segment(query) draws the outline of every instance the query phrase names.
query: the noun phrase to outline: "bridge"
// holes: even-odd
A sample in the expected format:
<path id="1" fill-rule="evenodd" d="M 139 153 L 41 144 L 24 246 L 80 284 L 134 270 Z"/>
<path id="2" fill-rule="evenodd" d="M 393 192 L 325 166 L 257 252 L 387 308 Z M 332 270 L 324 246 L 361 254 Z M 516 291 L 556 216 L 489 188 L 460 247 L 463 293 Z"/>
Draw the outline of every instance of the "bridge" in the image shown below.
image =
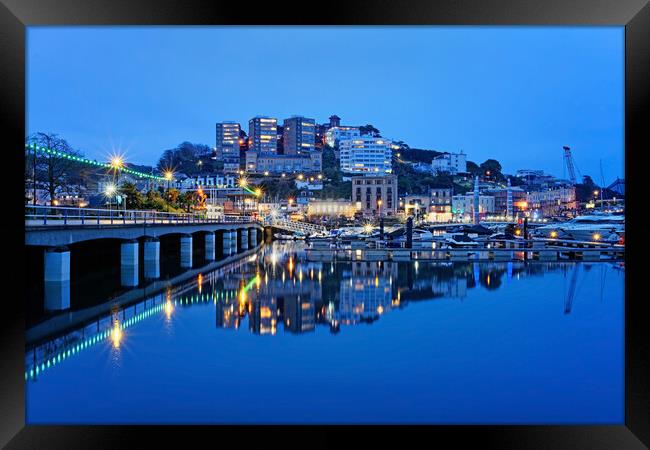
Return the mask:
<path id="1" fill-rule="evenodd" d="M 201 234 L 205 244 L 205 259 L 213 262 L 216 258 L 217 242 L 221 242 L 221 256 L 227 257 L 256 248 L 261 241 L 263 228 L 259 222 L 249 217 L 239 216 L 225 216 L 209 218 L 202 214 L 182 213 L 164 213 L 153 211 L 120 210 L 41 206 L 27 206 L 25 212 L 25 244 L 29 246 L 44 247 L 45 309 L 49 311 L 70 309 L 70 264 L 71 254 L 70 245 L 82 242 L 103 239 L 113 239 L 120 243 L 120 277 L 122 287 L 134 288 L 139 285 L 140 259 L 143 259 L 144 278 L 154 280 L 160 278 L 160 237 L 170 235 L 177 235 L 180 240 L 180 268 L 189 269 L 193 267 L 193 236 Z M 140 245 L 144 245 L 143 258 L 140 257 Z"/>
<path id="2" fill-rule="evenodd" d="M 321 233 L 327 233 L 327 228 L 321 225 L 281 218 L 269 216 L 263 219 L 262 223 L 267 226 L 271 226 L 280 229 L 292 232 L 300 232 L 306 235 Z"/>

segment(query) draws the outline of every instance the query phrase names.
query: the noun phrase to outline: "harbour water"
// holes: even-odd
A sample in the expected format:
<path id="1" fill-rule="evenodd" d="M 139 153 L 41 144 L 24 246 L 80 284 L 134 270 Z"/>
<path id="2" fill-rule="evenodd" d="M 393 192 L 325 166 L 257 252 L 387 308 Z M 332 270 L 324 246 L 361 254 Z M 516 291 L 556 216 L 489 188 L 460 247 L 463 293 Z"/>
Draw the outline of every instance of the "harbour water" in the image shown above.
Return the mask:
<path id="1" fill-rule="evenodd" d="M 479 262 L 361 261 L 307 262 L 304 242 L 275 242 L 233 267 L 205 274 L 134 305 L 130 305 L 26 350 L 26 419 L 29 424 L 306 423 L 367 423 L 496 424 L 533 423 L 582 424 L 623 424 L 624 418 L 624 264 L 600 262 L 483 261 Z"/>

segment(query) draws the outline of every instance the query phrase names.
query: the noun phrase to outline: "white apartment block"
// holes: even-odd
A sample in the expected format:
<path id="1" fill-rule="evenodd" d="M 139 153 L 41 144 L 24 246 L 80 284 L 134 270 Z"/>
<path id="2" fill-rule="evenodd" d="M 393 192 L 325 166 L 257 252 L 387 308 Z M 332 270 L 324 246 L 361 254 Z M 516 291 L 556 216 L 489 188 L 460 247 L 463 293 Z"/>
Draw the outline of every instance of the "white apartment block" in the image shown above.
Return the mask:
<path id="1" fill-rule="evenodd" d="M 327 145 L 333 148 L 339 145 L 339 142 L 342 140 L 351 139 L 360 137 L 360 129 L 356 127 L 342 126 L 330 128 L 325 134 L 325 138 Z"/>
<path id="2" fill-rule="evenodd" d="M 341 140 L 339 144 L 340 154 L 340 168 L 344 173 L 348 173 L 374 175 L 388 174 L 392 173 L 392 156 L 391 141 L 383 138 L 363 135 L 356 138 Z"/>

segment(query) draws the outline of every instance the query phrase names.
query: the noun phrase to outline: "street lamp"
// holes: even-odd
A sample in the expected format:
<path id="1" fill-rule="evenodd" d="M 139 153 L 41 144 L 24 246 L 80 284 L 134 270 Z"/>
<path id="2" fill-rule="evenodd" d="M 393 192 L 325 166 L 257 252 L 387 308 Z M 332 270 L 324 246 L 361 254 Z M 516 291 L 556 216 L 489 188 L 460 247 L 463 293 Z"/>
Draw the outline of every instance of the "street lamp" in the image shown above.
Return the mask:
<path id="1" fill-rule="evenodd" d="M 116 191 L 116 187 L 114 183 L 110 183 L 106 185 L 104 193 L 108 197 L 109 201 L 109 211 L 111 208 L 112 200 L 112 196 L 114 195 Z"/>
<path id="2" fill-rule="evenodd" d="M 379 217 L 381 218 L 382 212 L 381 208 L 382 204 L 382 200 L 378 198 L 377 203 L 379 213 Z"/>

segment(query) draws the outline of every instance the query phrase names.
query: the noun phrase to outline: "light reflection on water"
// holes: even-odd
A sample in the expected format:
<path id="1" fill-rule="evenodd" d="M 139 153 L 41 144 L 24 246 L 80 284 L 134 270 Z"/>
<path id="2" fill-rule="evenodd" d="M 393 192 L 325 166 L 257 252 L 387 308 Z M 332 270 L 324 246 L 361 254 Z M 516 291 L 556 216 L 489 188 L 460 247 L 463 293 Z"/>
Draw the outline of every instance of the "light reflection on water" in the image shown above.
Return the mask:
<path id="1" fill-rule="evenodd" d="M 165 382 L 174 384 L 190 373 L 206 372 L 206 382 L 194 384 L 197 393 L 210 389 L 208 379 L 239 373 L 252 363 L 251 371 L 263 360 L 267 378 L 271 370 L 281 388 L 297 387 L 287 381 L 298 372 L 308 369 L 314 378 L 331 377 L 344 385 L 330 394 L 333 402 L 350 387 L 378 377 L 366 368 L 337 365 L 351 357 L 371 368 L 380 359 L 392 354 L 391 366 L 382 366 L 387 373 L 400 367 L 400 373 L 414 376 L 413 384 L 430 388 L 426 377 L 438 378 L 426 356 L 449 360 L 442 372 L 453 372 L 468 383 L 477 375 L 464 372 L 463 354 L 479 359 L 473 352 L 481 343 L 469 348 L 469 337 L 496 324 L 503 325 L 493 344 L 494 359 L 521 369 L 521 353 L 509 354 L 512 340 L 527 341 L 537 349 L 557 339 L 566 347 L 548 349 L 530 365 L 547 370 L 550 363 L 570 367 L 573 372 L 557 374 L 559 378 L 581 377 L 589 371 L 588 390 L 579 397 L 589 405 L 596 385 L 606 386 L 601 393 L 608 396 L 599 409 L 581 412 L 573 409 L 565 418 L 573 423 L 615 423 L 622 414 L 622 322 L 624 273 L 621 266 L 609 263 L 523 262 L 307 262 L 302 244 L 275 243 L 231 270 L 206 273 L 137 304 L 112 311 L 110 315 L 26 352 L 26 378 L 28 382 L 28 422 L 33 423 L 177 423 L 174 406 L 197 411 L 194 421 L 213 423 L 240 417 L 243 422 L 287 421 L 360 422 L 369 421 L 394 422 L 471 423 L 490 402 L 472 412 L 433 413 L 426 408 L 428 396 L 397 385 L 384 386 L 387 404 L 411 404 L 410 413 L 376 415 L 383 409 L 366 398 L 367 408 L 356 406 L 349 412 L 322 410 L 324 400 L 310 399 L 322 409 L 306 418 L 298 414 L 300 398 L 284 398 L 283 403 L 295 406 L 279 414 L 272 401 L 250 416 L 242 406 L 206 406 L 201 399 L 188 400 L 187 392 L 168 392 L 168 407 L 147 416 L 153 405 L 146 405 L 147 393 L 139 392 L 126 413 L 115 419 L 96 409 L 79 416 L 70 406 L 50 409 L 72 395 L 76 385 L 81 384 L 90 392 L 112 390 L 116 393 L 131 389 L 130 380 L 155 376 L 156 367 L 177 378 Z M 488 421 L 509 422 L 522 413 L 506 406 L 499 414 L 486 416 Z M 596 338 L 585 355 L 590 333 L 609 338 L 606 351 Z M 550 412 L 541 407 L 527 415 L 533 421 Z M 229 362 L 214 373 L 213 363 L 202 356 Z M 263 390 L 263 379 L 253 378 L 252 392 Z M 355 328 L 385 321 L 383 328 Z M 293 353 L 302 355 L 304 360 L 285 361 Z M 589 372 L 607 363 L 607 373 Z M 232 330 L 247 330 L 253 341 Z M 155 383 L 140 387 L 153 394 Z M 278 345 L 267 343 L 263 335 L 277 341 Z M 562 322 L 562 317 L 574 316 L 573 322 Z M 458 311 L 450 304 L 468 305 Z M 516 334 L 523 323 L 525 335 Z M 169 346 L 163 357 L 161 345 Z M 576 343 L 577 336 L 588 341 Z M 485 373 L 494 370 L 482 365 Z M 318 350 L 323 358 L 313 358 Z M 413 358 L 419 352 L 424 359 Z M 545 387 L 537 385 L 541 395 Z M 584 357 L 583 366 L 575 367 Z"/>

